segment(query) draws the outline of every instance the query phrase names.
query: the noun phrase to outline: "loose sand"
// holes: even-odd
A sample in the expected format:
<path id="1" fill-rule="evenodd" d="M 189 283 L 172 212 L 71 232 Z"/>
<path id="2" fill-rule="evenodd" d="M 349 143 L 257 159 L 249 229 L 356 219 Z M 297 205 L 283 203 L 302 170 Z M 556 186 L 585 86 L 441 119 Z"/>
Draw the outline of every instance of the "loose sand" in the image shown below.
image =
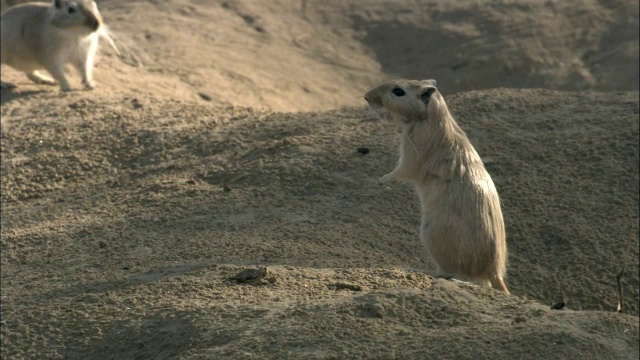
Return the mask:
<path id="1" fill-rule="evenodd" d="M 18 86 L 1 92 L 2 137 L 1 354 L 3 359 L 515 359 L 637 359 L 639 355 L 638 205 L 639 198 L 638 4 L 634 1 L 494 1 L 490 3 L 437 1 L 288 0 L 240 1 L 187 0 L 143 1 L 106 0 L 97 2 L 124 55 L 121 59 L 103 43 L 95 71 L 97 89 L 60 94 L 57 88 L 32 84 L 23 75 L 2 66 L 2 79 Z M 454 281 L 437 280 L 425 274 L 431 267 L 418 242 L 419 201 L 408 183 L 377 187 L 377 179 L 394 167 L 398 139 L 392 124 L 376 117 L 364 107 L 363 93 L 378 81 L 394 77 L 435 78 L 452 111 L 485 162 L 502 198 L 510 255 L 507 283 L 512 296 Z M 623 314 L 616 313 L 616 275 L 626 261 Z M 266 265 L 265 277 L 244 281 L 232 279 L 239 271 Z M 562 300 L 567 304 L 561 311 L 549 308 Z M 2 10 L 20 1 L 2 0 Z"/>

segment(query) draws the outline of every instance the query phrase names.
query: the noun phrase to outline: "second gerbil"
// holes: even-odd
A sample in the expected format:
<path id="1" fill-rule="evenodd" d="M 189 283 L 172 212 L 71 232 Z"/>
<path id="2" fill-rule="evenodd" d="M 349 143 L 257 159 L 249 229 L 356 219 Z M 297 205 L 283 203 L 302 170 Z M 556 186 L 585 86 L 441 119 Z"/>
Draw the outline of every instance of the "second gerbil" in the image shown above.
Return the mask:
<path id="1" fill-rule="evenodd" d="M 94 89 L 94 84 L 92 72 L 99 39 L 103 25 L 103 21 L 95 2 L 90 0 L 54 0 L 51 4 L 31 3 L 15 6 L 3 13 L 0 19 L 1 35 L 1 62 L 25 73 L 29 79 L 37 83 L 53 85 L 57 82 L 64 92 L 72 89 L 65 73 L 65 65 L 70 64 L 77 69 L 82 78 L 82 84 L 85 89 Z M 9 84 L 2 83 L 2 87 L 9 87 Z M 51 77 L 41 71 L 45 70 Z"/>

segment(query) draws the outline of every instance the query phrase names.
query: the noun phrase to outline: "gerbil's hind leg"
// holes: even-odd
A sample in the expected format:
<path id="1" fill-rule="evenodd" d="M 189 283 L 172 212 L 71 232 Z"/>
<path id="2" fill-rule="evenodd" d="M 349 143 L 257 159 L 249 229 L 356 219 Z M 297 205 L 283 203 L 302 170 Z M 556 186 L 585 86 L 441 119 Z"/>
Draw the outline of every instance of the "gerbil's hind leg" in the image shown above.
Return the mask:
<path id="1" fill-rule="evenodd" d="M 510 293 L 507 288 L 501 276 L 491 276 L 489 280 L 491 284 L 492 288 L 499 290 L 504 292 L 505 294 L 510 295 Z"/>
<path id="2" fill-rule="evenodd" d="M 51 85 L 55 85 L 56 83 L 53 79 L 47 76 L 42 74 L 36 70 L 30 73 L 27 73 L 27 77 L 32 81 L 37 84 Z"/>
<path id="3" fill-rule="evenodd" d="M 453 280 L 454 278 L 454 274 L 448 273 L 447 272 L 442 270 L 442 268 L 438 265 L 436 263 L 436 267 L 434 272 L 433 270 L 433 277 L 437 279 Z"/>
<path id="4" fill-rule="evenodd" d="M 491 288 L 492 286 L 489 280 L 485 278 L 477 278 L 472 281 L 475 285 L 482 287 L 487 287 Z"/>

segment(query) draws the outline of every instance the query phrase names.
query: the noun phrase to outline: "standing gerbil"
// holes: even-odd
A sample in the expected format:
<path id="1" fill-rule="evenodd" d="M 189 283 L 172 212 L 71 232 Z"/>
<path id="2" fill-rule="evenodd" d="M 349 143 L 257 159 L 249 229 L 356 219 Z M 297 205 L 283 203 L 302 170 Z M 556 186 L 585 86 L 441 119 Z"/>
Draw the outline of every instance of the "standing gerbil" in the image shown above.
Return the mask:
<path id="1" fill-rule="evenodd" d="M 414 81 L 410 80 L 397 80 L 384 83 L 367 92 L 365 98 L 371 107 L 383 109 L 401 128 L 400 156 L 396 169 L 380 178 L 380 185 L 396 179 L 413 182 L 421 201 L 422 217 L 420 235 L 423 245 L 437 267 L 438 275 L 449 275 L 491 286 L 508 294 L 508 290 L 503 280 L 506 274 L 507 252 L 504 223 L 499 199 L 496 188 L 481 159 L 465 134 L 451 115 L 443 98 L 435 86 L 435 80 Z"/>
<path id="2" fill-rule="evenodd" d="M 90 0 L 54 0 L 51 4 L 37 3 L 22 4 L 11 8 L 1 15 L 0 22 L 1 26 L 1 62 L 25 73 L 29 79 L 37 83 L 54 85 L 56 80 L 64 92 L 72 89 L 65 75 L 65 65 L 72 64 L 82 76 L 82 82 L 85 89 L 94 89 L 92 71 L 103 21 L 95 2 Z M 39 72 L 45 69 L 53 78 Z M 13 85 L 2 83 L 3 88 Z"/>

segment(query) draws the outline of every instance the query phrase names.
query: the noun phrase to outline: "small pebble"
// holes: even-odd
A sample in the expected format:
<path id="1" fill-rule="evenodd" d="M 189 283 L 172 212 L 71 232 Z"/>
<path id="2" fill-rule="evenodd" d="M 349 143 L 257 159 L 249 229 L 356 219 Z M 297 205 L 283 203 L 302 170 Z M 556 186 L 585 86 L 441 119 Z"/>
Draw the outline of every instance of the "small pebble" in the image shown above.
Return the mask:
<path id="1" fill-rule="evenodd" d="M 134 98 L 134 99 L 131 100 L 132 107 L 135 109 L 139 109 L 144 107 L 143 106 L 139 101 L 139 100 Z"/>
<path id="2" fill-rule="evenodd" d="M 338 283 L 334 283 L 329 285 L 329 287 L 335 289 L 336 291 L 339 290 L 345 290 L 358 291 L 362 291 L 362 287 L 360 285 L 347 283 L 339 282 Z"/>
<path id="3" fill-rule="evenodd" d="M 521 323 L 526 322 L 527 319 L 526 318 L 521 316 L 517 316 L 514 320 L 515 323 Z"/>
<path id="4" fill-rule="evenodd" d="M 560 301 L 551 306 L 551 309 L 554 310 L 560 310 L 564 308 L 565 306 L 566 305 L 564 301 Z"/>
<path id="5" fill-rule="evenodd" d="M 264 267 L 254 268 L 245 269 L 239 272 L 235 275 L 229 278 L 229 280 L 234 280 L 240 283 L 250 282 L 260 280 L 264 278 L 268 273 L 268 268 Z"/>

